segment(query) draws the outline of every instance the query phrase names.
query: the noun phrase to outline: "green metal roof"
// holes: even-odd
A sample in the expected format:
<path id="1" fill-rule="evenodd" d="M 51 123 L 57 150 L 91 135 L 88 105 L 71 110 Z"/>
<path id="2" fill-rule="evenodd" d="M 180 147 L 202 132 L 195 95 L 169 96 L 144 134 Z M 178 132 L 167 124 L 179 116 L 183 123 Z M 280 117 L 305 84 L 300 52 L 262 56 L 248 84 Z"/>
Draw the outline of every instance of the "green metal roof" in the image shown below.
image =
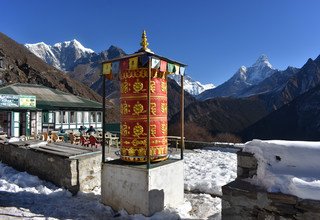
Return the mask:
<path id="1" fill-rule="evenodd" d="M 67 93 L 41 85 L 35 84 L 13 84 L 8 86 L 0 88 L 0 94 L 21 95 L 32 95 L 36 96 L 36 108 L 43 110 L 84 110 L 82 111 L 89 110 L 102 110 L 102 104 L 94 101 Z M 16 109 L 21 109 L 20 107 Z"/>

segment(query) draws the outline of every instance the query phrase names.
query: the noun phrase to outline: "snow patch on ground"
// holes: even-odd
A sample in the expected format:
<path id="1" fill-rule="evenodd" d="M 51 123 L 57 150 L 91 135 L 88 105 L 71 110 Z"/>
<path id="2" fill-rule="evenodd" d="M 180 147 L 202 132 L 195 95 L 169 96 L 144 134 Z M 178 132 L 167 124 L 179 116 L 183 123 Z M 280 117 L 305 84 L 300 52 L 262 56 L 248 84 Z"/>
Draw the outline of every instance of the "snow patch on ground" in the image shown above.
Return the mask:
<path id="1" fill-rule="evenodd" d="M 232 181 L 236 178 L 237 174 L 237 157 L 235 153 L 225 152 L 220 150 L 216 151 L 212 150 L 194 150 L 194 153 L 188 153 L 184 155 L 184 161 L 185 165 L 184 170 L 185 174 L 184 185 L 185 190 L 189 191 L 206 193 L 216 195 L 222 195 L 221 186 Z M 176 156 L 174 157 L 178 158 L 181 156 Z"/>
<path id="2" fill-rule="evenodd" d="M 253 153 L 258 162 L 257 175 L 252 178 L 247 180 L 253 184 L 264 187 L 269 192 L 281 192 L 287 194 L 292 194 L 304 199 L 309 199 L 320 200 L 320 171 L 319 173 L 320 162 L 319 158 L 320 152 L 320 142 L 285 141 L 275 140 L 269 141 L 253 140 L 245 144 L 243 151 Z"/>
<path id="3" fill-rule="evenodd" d="M 234 153 L 209 150 L 196 150 L 191 153 L 185 153 L 185 189 L 192 190 L 202 193 L 196 194 L 189 193 L 185 194 L 185 202 L 176 208 L 166 207 L 164 211 L 156 213 L 152 216 L 148 218 L 140 214 L 136 215 L 130 215 L 123 210 L 116 212 L 109 207 L 100 203 L 101 199 L 101 189 L 97 188 L 89 193 L 84 193 L 80 192 L 74 196 L 68 191 L 58 187 L 51 183 L 42 180 L 25 172 L 20 172 L 0 162 L 0 219 L 2 218 L 43 219 L 126 219 L 143 220 L 148 219 L 153 220 L 172 219 L 220 219 L 221 205 L 221 199 L 213 197 L 205 193 L 217 194 L 221 193 L 221 186 L 235 178 L 236 174 L 236 156 Z M 113 158 L 107 158 L 109 161 Z"/>

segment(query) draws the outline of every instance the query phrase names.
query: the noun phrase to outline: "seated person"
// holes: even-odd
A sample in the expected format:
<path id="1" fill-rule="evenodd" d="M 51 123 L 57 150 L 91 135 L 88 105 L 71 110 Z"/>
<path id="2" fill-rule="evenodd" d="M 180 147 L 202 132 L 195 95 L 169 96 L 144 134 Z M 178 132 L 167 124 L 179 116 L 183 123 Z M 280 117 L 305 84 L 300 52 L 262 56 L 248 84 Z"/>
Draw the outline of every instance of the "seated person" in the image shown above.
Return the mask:
<path id="1" fill-rule="evenodd" d="M 65 130 L 61 127 L 60 126 L 58 133 L 59 134 L 64 134 L 65 132 Z"/>
<path id="2" fill-rule="evenodd" d="M 91 134 L 95 133 L 95 128 L 94 130 L 93 126 L 89 126 L 91 127 L 86 131 L 87 134 Z"/>
<path id="3" fill-rule="evenodd" d="M 59 136 L 63 136 L 64 137 L 64 141 L 67 142 L 68 140 L 68 135 L 65 130 L 61 127 L 60 127 L 57 135 Z"/>
<path id="4" fill-rule="evenodd" d="M 86 130 L 86 127 L 84 126 L 79 126 L 81 127 L 77 130 L 81 133 L 79 134 L 84 134 Z"/>

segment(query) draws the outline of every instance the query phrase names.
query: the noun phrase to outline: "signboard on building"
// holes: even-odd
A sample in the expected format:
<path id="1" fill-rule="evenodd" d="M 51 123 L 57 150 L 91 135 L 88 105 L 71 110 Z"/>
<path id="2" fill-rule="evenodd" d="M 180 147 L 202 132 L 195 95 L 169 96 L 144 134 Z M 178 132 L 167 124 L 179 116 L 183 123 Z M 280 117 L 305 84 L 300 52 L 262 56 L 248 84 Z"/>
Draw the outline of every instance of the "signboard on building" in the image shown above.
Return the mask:
<path id="1" fill-rule="evenodd" d="M 0 107 L 19 107 L 19 95 L 0 95 Z"/>
<path id="2" fill-rule="evenodd" d="M 20 95 L 13 95 L 7 94 L 9 95 L 4 94 L 1 94 L 0 97 L 0 107 L 13 108 L 35 108 L 36 106 L 36 96 Z"/>
<path id="3" fill-rule="evenodd" d="M 35 108 L 36 106 L 36 96 L 30 96 L 24 95 L 20 95 L 19 103 L 20 107 L 27 108 Z"/>

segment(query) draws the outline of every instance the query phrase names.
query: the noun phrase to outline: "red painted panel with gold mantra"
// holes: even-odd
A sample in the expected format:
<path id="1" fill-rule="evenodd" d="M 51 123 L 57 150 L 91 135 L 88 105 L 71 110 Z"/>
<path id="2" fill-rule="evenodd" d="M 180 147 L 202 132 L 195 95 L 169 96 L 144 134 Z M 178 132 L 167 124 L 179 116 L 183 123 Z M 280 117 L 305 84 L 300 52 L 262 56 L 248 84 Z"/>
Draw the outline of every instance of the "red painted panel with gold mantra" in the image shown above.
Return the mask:
<path id="1" fill-rule="evenodd" d="M 130 162 L 146 162 L 148 124 L 147 120 L 148 102 L 147 98 L 148 86 L 148 69 L 144 68 L 122 72 L 120 77 L 121 83 L 121 102 L 120 106 L 121 124 L 121 159 Z M 167 84 L 166 75 L 152 70 L 150 88 L 151 93 L 150 100 L 150 155 L 151 161 L 159 161 L 167 159 L 167 108 Z"/>

